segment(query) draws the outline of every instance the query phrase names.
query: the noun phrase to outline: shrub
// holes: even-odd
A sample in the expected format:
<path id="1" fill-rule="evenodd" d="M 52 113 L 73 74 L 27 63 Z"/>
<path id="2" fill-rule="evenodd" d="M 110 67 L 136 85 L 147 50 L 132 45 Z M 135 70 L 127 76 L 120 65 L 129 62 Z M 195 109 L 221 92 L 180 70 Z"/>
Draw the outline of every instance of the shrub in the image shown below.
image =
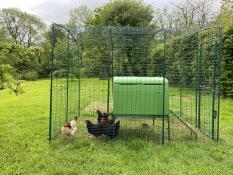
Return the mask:
<path id="1" fill-rule="evenodd" d="M 30 71 L 23 73 L 23 79 L 26 80 L 33 81 L 38 79 L 38 73 L 35 71 Z"/>
<path id="2" fill-rule="evenodd" d="M 223 40 L 222 55 L 222 74 L 221 87 L 222 93 L 224 96 L 233 97 L 233 26 L 232 26 L 225 32 Z"/>

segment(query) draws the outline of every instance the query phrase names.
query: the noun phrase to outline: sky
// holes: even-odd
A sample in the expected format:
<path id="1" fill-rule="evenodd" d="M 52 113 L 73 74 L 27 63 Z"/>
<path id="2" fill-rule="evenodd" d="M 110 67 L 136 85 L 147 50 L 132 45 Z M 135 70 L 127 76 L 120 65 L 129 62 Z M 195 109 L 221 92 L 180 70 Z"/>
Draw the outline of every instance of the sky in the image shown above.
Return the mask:
<path id="1" fill-rule="evenodd" d="M 89 8 L 94 9 L 97 7 L 102 5 L 108 2 L 110 2 L 110 0 L 0 0 L 0 9 L 3 8 L 7 8 L 12 7 L 19 8 L 20 10 L 28 12 L 38 16 L 39 17 L 45 22 L 48 24 L 50 24 L 54 22 L 59 23 L 64 23 L 68 20 L 69 12 L 72 9 L 81 5 L 87 5 Z M 144 0 L 145 3 L 153 6 L 158 8 L 162 8 L 169 5 L 173 4 L 176 0 Z"/>

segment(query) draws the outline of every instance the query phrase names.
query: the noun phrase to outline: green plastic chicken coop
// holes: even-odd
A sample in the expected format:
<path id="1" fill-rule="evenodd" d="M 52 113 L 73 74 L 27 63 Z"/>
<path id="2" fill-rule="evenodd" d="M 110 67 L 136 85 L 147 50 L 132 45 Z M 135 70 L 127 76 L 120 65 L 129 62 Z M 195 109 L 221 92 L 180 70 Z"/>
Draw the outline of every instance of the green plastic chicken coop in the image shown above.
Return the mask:
<path id="1" fill-rule="evenodd" d="M 155 116 L 159 117 L 164 116 L 169 116 L 169 97 L 168 80 L 162 77 L 114 77 L 113 82 L 113 113 L 118 116 L 136 115 L 145 116 Z"/>

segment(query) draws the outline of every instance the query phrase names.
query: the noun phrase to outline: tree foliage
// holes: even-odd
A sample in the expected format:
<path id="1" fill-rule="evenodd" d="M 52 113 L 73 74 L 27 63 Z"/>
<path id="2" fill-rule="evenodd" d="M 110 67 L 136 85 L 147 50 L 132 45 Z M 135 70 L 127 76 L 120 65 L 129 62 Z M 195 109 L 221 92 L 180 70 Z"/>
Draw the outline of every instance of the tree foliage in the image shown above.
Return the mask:
<path id="1" fill-rule="evenodd" d="M 223 45 L 222 62 L 222 92 L 224 96 L 226 96 L 233 97 L 233 24 L 232 27 L 231 27 L 225 32 L 223 40 Z"/>
<path id="2" fill-rule="evenodd" d="M 91 23 L 95 25 L 114 26 L 133 26 L 146 27 L 151 25 L 152 24 L 153 14 L 153 9 L 150 5 L 145 5 L 142 1 L 134 0 L 125 1 L 123 0 L 116 0 L 109 3 L 108 3 L 101 7 L 96 9 L 95 12 L 95 17 L 92 21 Z"/>
<path id="3" fill-rule="evenodd" d="M 42 42 L 43 37 L 42 37 L 46 26 L 39 18 L 33 15 L 23 12 L 18 9 L 14 8 L 4 8 L 0 10 L 0 24 L 3 26 L 1 31 L 6 31 L 7 35 L 9 35 L 11 39 L 13 39 L 16 44 L 21 44 L 25 46 L 26 47 L 30 47 L 39 43 Z"/>
<path id="4" fill-rule="evenodd" d="M 67 25 L 71 30 L 76 32 L 79 33 L 81 31 L 82 27 L 86 25 L 92 20 L 94 16 L 94 12 L 91 10 L 85 5 L 82 5 L 78 7 L 71 10 L 70 13 L 69 20 L 67 24 Z"/>
<path id="5" fill-rule="evenodd" d="M 100 69 L 103 73 L 102 77 L 107 75 L 109 67 L 107 66 L 112 63 L 111 56 L 109 53 L 109 48 L 114 47 L 114 58 L 115 60 L 113 64 L 116 74 L 123 74 L 146 75 L 147 71 L 144 67 L 146 59 L 142 59 L 142 57 L 145 58 L 150 54 L 150 41 L 153 36 L 153 32 L 146 33 L 139 29 L 132 30 L 134 29 L 129 29 L 125 26 L 138 27 L 154 27 L 153 22 L 153 15 L 154 11 L 152 6 L 146 5 L 142 1 L 136 0 L 125 1 L 121 0 L 115 0 L 108 3 L 99 8 L 95 9 L 94 18 L 87 23 L 96 26 L 100 26 L 95 29 L 97 30 L 92 30 L 92 28 L 88 28 L 82 36 L 82 40 L 87 41 L 80 47 L 83 51 L 83 63 L 86 67 L 83 71 L 89 74 L 92 72 L 98 72 Z M 101 26 L 122 26 L 122 31 L 116 28 L 112 28 L 102 27 Z M 93 43 L 88 43 L 88 41 L 93 41 Z M 139 34 L 134 35 L 135 32 Z M 109 38 L 112 38 L 110 42 Z M 149 65 L 150 60 L 148 60 Z"/>
<path id="6" fill-rule="evenodd" d="M 39 18 L 33 15 L 23 12 L 18 9 L 14 8 L 9 8 L 5 9 L 0 9 L 0 40 L 1 38 L 0 47 L 0 56 L 1 74 L 0 89 L 10 89 L 11 92 L 18 94 L 22 92 L 20 84 L 16 79 L 34 80 L 41 76 L 45 76 L 45 73 L 48 69 L 48 57 L 46 57 L 45 50 L 43 46 L 44 37 L 44 33 L 46 26 Z M 46 51 L 49 53 L 49 50 Z"/>
<path id="7" fill-rule="evenodd" d="M 16 94 L 17 95 L 23 92 L 22 88 L 20 86 L 20 82 L 16 80 L 15 79 L 12 75 L 14 70 L 13 69 L 10 65 L 6 64 L 7 65 L 1 64 L 0 67 L 0 90 L 9 89 L 10 91 L 11 92 Z"/>
<path id="8" fill-rule="evenodd" d="M 225 31 L 229 29 L 233 24 L 233 1 L 227 0 L 222 0 L 221 9 L 220 8 L 220 13 L 216 19 L 216 21 L 214 21 L 214 23 L 222 25 Z"/>
<path id="9" fill-rule="evenodd" d="M 175 71 L 177 75 L 183 75 L 182 81 L 188 84 L 195 81 L 195 63 L 197 38 L 189 38 L 185 35 L 179 35 L 184 31 L 200 28 L 210 25 L 223 25 L 224 31 L 222 58 L 222 92 L 225 96 L 229 96 L 233 97 L 232 51 L 233 5 L 231 0 L 222 0 L 220 11 L 216 6 L 216 1 L 212 0 L 187 0 L 174 4 L 171 8 L 159 9 L 154 10 L 151 5 L 147 5 L 142 0 L 114 0 L 92 11 L 85 4 L 71 10 L 69 19 L 66 24 L 71 30 L 77 33 L 78 41 L 80 41 L 80 53 L 85 69 L 81 67 L 81 73 L 88 74 L 95 77 L 89 72 L 103 72 L 105 77 L 108 71 L 108 65 L 112 63 L 111 56 L 109 52 L 109 42 L 114 43 L 114 58 L 117 59 L 114 64 L 118 73 L 140 75 L 148 75 L 155 76 L 162 72 L 164 68 L 156 66 L 162 62 L 167 61 L 168 69 Z M 13 92 L 20 92 L 19 85 L 15 79 L 23 79 L 30 80 L 48 76 L 50 71 L 49 64 L 49 60 L 51 56 L 51 29 L 46 31 L 46 25 L 38 17 L 21 11 L 15 8 L 0 9 L 0 79 L 0 89 L 8 88 Z M 163 43 L 150 43 L 150 39 L 154 34 L 143 33 L 139 36 L 130 35 L 131 30 L 127 35 L 128 26 L 136 27 L 149 27 L 154 29 L 158 28 L 165 28 L 177 35 L 170 40 L 166 51 L 168 55 L 165 58 Z M 61 48 L 55 52 L 60 52 L 63 62 L 59 63 L 61 67 L 66 66 L 67 52 L 67 36 L 63 31 L 57 30 L 54 35 L 60 34 L 55 38 L 56 48 Z M 71 40 L 70 47 L 71 70 L 75 70 L 77 54 L 77 45 Z M 117 34 L 109 28 L 104 26 L 118 26 L 123 30 Z M 211 61 L 206 59 L 204 71 L 208 72 L 211 68 Z M 206 57 L 211 57 L 211 45 L 206 45 Z M 147 65 L 146 69 L 142 66 Z M 90 25 L 94 26 L 94 30 Z M 186 43 L 182 47 L 182 43 Z M 113 34 L 111 38 L 111 31 Z"/>
<path id="10" fill-rule="evenodd" d="M 157 9 L 155 11 L 155 22 L 159 27 L 168 29 L 173 31 L 174 32 L 195 29 L 202 28 L 206 26 L 212 22 L 214 18 L 219 14 L 216 10 L 217 3 L 213 0 L 185 0 L 177 3 L 171 8 Z"/>
<path id="11" fill-rule="evenodd" d="M 45 71 L 46 69 L 45 64 L 48 64 L 47 58 L 45 58 L 44 54 L 44 50 L 41 46 L 36 46 L 28 48 L 23 46 L 19 44 L 15 44 L 15 43 L 11 41 L 5 40 L 0 43 L 0 64 L 6 65 L 10 65 L 14 69 L 15 75 L 16 78 L 23 79 L 28 79 L 28 75 L 26 78 L 24 75 L 30 73 L 34 74 L 34 78 L 32 79 L 37 79 L 41 72 Z"/>

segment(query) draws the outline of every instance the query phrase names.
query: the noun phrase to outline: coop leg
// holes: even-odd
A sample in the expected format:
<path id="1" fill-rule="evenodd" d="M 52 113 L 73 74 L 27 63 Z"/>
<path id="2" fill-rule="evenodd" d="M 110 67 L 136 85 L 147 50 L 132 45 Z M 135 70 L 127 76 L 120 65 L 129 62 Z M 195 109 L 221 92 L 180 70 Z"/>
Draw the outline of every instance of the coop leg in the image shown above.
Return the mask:
<path id="1" fill-rule="evenodd" d="M 170 144 L 170 119 L 168 115 L 167 119 L 168 125 L 168 141 Z"/>
<path id="2" fill-rule="evenodd" d="M 154 127 L 154 122 L 155 118 L 153 116 L 153 125 Z"/>
<path id="3" fill-rule="evenodd" d="M 164 144 L 164 117 L 163 115 L 162 122 L 162 144 Z"/>

